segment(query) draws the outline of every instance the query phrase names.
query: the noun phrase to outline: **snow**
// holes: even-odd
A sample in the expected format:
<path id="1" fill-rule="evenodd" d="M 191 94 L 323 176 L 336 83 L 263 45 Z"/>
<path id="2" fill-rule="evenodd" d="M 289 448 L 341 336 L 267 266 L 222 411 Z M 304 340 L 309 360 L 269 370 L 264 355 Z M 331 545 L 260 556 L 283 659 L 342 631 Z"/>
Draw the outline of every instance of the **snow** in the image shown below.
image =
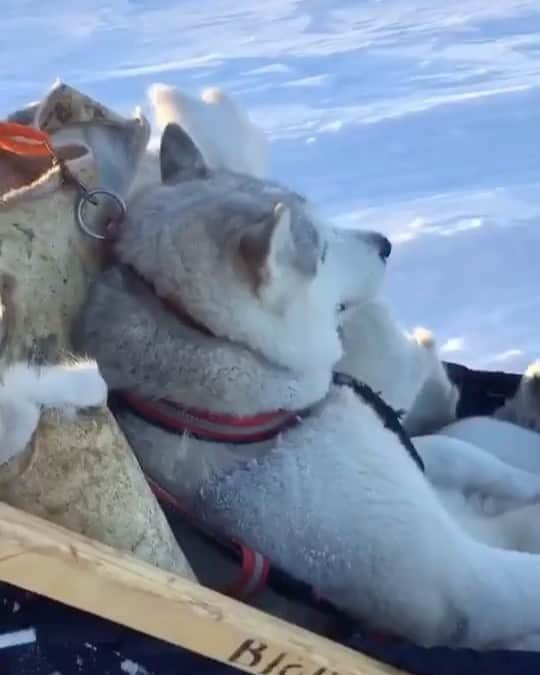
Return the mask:
<path id="1" fill-rule="evenodd" d="M 309 195 L 324 216 L 344 226 L 380 229 L 390 235 L 395 244 L 388 275 L 388 295 L 405 325 L 424 324 L 434 331 L 447 357 L 481 367 L 520 370 L 540 354 L 540 270 L 535 253 L 540 244 L 540 6 L 537 0 L 452 0 L 274 0 L 262 4 L 244 0 L 85 0 L 84 4 L 58 0 L 44 7 L 35 0 L 4 0 L 2 7 L 3 74 L 0 80 L 0 114 L 39 97 L 57 76 L 127 114 L 144 100 L 146 87 L 159 80 L 193 91 L 216 84 L 230 91 L 272 138 L 272 174 Z"/>
<path id="2" fill-rule="evenodd" d="M 36 642 L 36 632 L 34 628 L 29 628 L 0 634 L 0 650 L 17 646 L 30 644 Z"/>
<path id="3" fill-rule="evenodd" d="M 147 675 L 147 671 L 143 667 L 136 663 L 128 659 L 126 659 L 120 664 L 120 668 L 122 672 L 126 673 L 128 675 Z"/>

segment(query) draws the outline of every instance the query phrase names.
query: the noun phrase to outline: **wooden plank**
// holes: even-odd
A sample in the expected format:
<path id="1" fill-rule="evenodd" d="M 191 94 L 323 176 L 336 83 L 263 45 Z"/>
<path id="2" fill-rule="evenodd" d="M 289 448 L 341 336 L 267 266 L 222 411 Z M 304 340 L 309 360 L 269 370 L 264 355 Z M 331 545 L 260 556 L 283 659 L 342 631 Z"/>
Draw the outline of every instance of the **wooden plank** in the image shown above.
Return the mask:
<path id="1" fill-rule="evenodd" d="M 170 574 L 137 559 L 21 511 L 0 503 L 0 579 L 17 586 L 113 621 L 250 673 L 261 675 L 366 675 L 397 674 L 401 672 L 361 654 L 270 616 L 180 577 Z"/>

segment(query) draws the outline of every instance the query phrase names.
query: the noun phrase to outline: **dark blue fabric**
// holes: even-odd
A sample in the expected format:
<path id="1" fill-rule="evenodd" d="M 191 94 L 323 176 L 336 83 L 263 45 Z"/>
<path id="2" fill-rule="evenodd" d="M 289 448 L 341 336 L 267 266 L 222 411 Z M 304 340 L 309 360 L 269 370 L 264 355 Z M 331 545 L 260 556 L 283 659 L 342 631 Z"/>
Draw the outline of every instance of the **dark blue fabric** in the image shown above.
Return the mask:
<path id="1" fill-rule="evenodd" d="M 23 629 L 35 629 L 36 643 L 25 645 L 0 648 L 0 675 L 50 675 L 57 673 L 64 675 L 190 675 L 230 675 L 237 671 L 176 647 L 88 614 L 38 596 L 30 594 L 2 583 L 0 587 L 0 641 L 6 634 Z"/>
<path id="2" fill-rule="evenodd" d="M 0 649 L 0 674 L 5 675 L 50 675 L 56 673 L 66 675 L 232 675 L 235 671 L 231 668 L 131 630 L 68 607 L 5 585 L 0 585 L 0 639 L 7 633 L 32 627 L 36 633 L 36 643 Z M 504 652 L 478 653 L 470 650 L 424 649 L 405 644 L 374 642 L 359 634 L 346 645 L 416 675 L 477 675 L 484 672 L 494 675 L 537 675 L 540 670 L 540 654 L 523 652 Z"/>

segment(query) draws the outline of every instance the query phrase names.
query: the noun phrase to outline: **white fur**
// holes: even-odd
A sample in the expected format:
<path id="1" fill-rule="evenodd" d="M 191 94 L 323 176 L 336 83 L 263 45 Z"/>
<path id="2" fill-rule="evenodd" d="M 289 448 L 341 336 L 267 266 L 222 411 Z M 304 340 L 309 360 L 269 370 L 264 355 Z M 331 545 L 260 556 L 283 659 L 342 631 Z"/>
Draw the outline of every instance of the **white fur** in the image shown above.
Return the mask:
<path id="1" fill-rule="evenodd" d="M 169 122 L 177 122 L 195 142 L 208 166 L 213 169 L 227 169 L 261 178 L 267 176 L 269 157 L 268 141 L 262 130 L 255 126 L 248 116 L 226 92 L 218 88 L 208 88 L 202 91 L 200 98 L 195 98 L 176 88 L 163 84 L 154 84 L 149 88 L 148 95 L 153 107 L 155 119 L 159 129 L 163 130 Z"/>
<path id="2" fill-rule="evenodd" d="M 24 450 L 31 438 L 38 424 L 41 410 L 47 408 L 57 409 L 61 415 L 70 415 L 76 409 L 101 406 L 106 402 L 107 388 L 95 362 L 77 362 L 72 364 L 37 367 L 22 363 L 17 363 L 11 366 L 4 372 L 0 381 L 0 463 L 4 463 Z"/>
<path id="3" fill-rule="evenodd" d="M 268 555 L 275 564 L 312 584 L 322 595 L 379 628 L 392 631 L 426 645 L 449 644 L 484 648 L 497 643 L 510 647 L 515 639 L 538 630 L 537 591 L 531 596 L 532 584 L 540 580 L 540 559 L 493 548 L 500 535 L 483 530 L 482 537 L 473 537 L 475 524 L 472 515 L 461 525 L 453 515 L 459 508 L 449 509 L 442 494 L 437 494 L 420 473 L 394 435 L 382 425 L 371 407 L 362 404 L 350 391 L 333 389 L 316 414 L 283 436 L 268 455 L 235 472 L 228 472 L 227 480 L 204 486 L 203 498 L 208 518 L 234 536 L 239 536 Z"/>
<path id="4" fill-rule="evenodd" d="M 344 354 L 336 369 L 345 372 L 370 385 L 375 391 L 379 392 L 387 403 L 396 409 L 404 412 L 404 424 L 410 434 L 427 433 L 454 419 L 459 393 L 446 374 L 438 355 L 433 335 L 424 328 L 417 328 L 411 334 L 402 329 L 393 316 L 387 304 L 377 298 L 368 303 L 356 304 L 346 312 L 342 322 L 341 333 Z"/>
<path id="5" fill-rule="evenodd" d="M 199 98 L 191 96 L 177 88 L 168 85 L 156 83 L 149 88 L 148 95 L 156 127 L 162 131 L 169 122 L 176 122 L 190 135 L 200 151 L 207 165 L 213 169 L 224 169 L 261 178 L 268 174 L 269 166 L 269 142 L 263 131 L 253 123 L 246 112 L 223 90 L 216 88 L 203 89 Z M 159 157 L 157 151 L 151 148 L 146 154 L 133 188 L 132 192 L 145 185 L 159 181 Z"/>
<path id="6" fill-rule="evenodd" d="M 511 421 L 523 427 L 532 429 L 540 432 L 540 359 L 531 363 L 527 368 L 522 378 L 517 392 L 514 397 L 504 403 L 506 404 L 496 411 L 495 416 L 499 419 Z"/>
<path id="7" fill-rule="evenodd" d="M 511 465 L 540 475 L 540 434 L 507 421 L 485 417 L 473 417 L 456 421 L 442 428 L 440 434 L 465 441 L 483 448 L 498 459 Z"/>
<path id="8" fill-rule="evenodd" d="M 341 355 L 336 306 L 344 305 L 356 312 L 374 302 L 383 277 L 387 241 L 372 232 L 335 234 L 311 219 L 304 199 L 284 187 L 221 170 L 206 170 L 194 146 L 177 125 L 169 125 L 163 134 L 161 159 L 165 184 L 148 186 L 135 195 L 116 250 L 122 264 L 103 274 L 92 287 L 82 322 L 85 350 L 97 357 L 108 384 L 146 397 L 163 396 L 183 406 L 240 416 L 291 408 L 293 403 L 310 405 L 310 415 L 272 440 L 247 446 L 208 443 L 191 436 L 179 437 L 124 411 L 118 418 L 143 468 L 217 527 L 268 555 L 280 568 L 311 584 L 324 597 L 375 626 L 427 645 L 444 644 L 488 648 L 495 645 L 511 646 L 540 632 L 540 558 L 494 545 L 507 531 L 475 533 L 472 511 L 466 521 L 457 516 L 459 506 L 450 506 L 444 492 L 456 484 L 458 497 L 470 489 L 523 502 L 538 498 L 538 479 L 493 462 L 484 453 L 456 456 L 456 441 L 423 449 L 434 475 L 432 483 L 418 468 L 399 439 L 370 404 L 345 387 L 330 386 L 331 372 Z M 407 382 L 391 402 L 405 401 L 410 416 L 424 396 L 418 420 L 424 424 L 454 419 L 457 394 L 445 376 L 431 336 L 421 331 L 406 337 L 382 311 L 366 324 L 380 343 L 340 364 L 362 379 L 373 379 L 386 398 L 403 371 Z M 159 296 L 172 300 L 182 313 L 160 303 Z M 184 318 L 186 314 L 208 330 L 200 331 Z M 454 448 L 454 464 L 443 461 Z M 347 344 L 347 316 L 341 334 Z"/>
<path id="9" fill-rule="evenodd" d="M 416 329 L 411 335 L 401 329 L 384 303 L 377 298 L 371 302 L 355 306 L 346 313 L 342 327 L 344 355 L 337 369 L 364 381 L 381 394 L 394 408 L 404 410 L 404 424 L 411 434 L 415 434 L 413 441 L 426 466 L 426 473 L 446 507 L 463 527 L 478 540 L 505 548 L 512 548 L 515 539 L 513 529 L 520 522 L 520 549 L 535 552 L 540 549 L 537 529 L 531 522 L 529 530 L 526 520 L 531 515 L 529 510 L 518 511 L 512 519 L 490 517 L 539 501 L 540 453 L 540 434 L 507 422 L 485 416 L 454 421 L 459 393 L 450 381 L 438 355 L 433 335 L 424 329 Z M 502 415 L 532 427 L 540 414 L 540 403 L 538 393 L 538 368 L 534 363 L 526 372 L 516 395 L 505 407 Z M 436 435 L 417 435 L 436 431 Z"/>

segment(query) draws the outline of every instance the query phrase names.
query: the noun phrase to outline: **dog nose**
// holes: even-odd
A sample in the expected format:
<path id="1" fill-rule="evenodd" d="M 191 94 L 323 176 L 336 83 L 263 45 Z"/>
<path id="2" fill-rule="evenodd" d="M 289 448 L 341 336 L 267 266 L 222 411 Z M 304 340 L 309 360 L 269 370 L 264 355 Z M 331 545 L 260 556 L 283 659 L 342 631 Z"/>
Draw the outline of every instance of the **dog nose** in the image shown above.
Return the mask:
<path id="1" fill-rule="evenodd" d="M 382 260 L 387 260 L 391 253 L 392 249 L 392 245 L 388 238 L 383 235 L 379 233 L 372 233 L 372 239 L 374 243 L 378 250 L 379 255 Z"/>

